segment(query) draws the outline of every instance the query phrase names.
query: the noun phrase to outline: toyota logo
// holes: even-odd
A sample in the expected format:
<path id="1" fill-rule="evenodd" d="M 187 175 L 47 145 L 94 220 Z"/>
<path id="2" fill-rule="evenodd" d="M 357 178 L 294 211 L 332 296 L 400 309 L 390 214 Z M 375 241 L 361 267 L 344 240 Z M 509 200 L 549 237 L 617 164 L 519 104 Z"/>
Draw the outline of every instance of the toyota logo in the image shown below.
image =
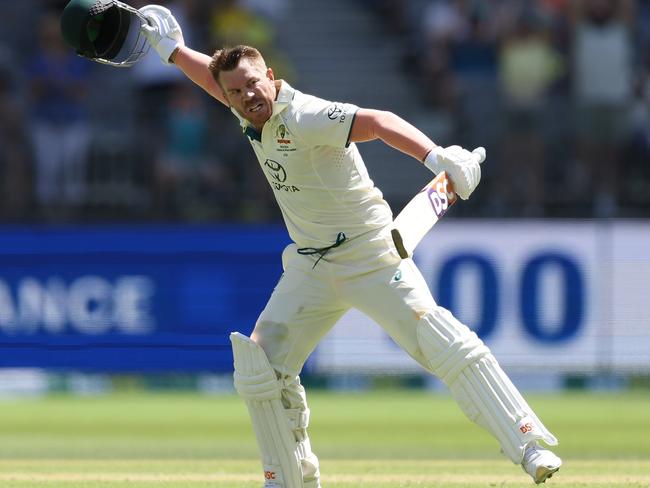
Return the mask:
<path id="1" fill-rule="evenodd" d="M 287 177 L 286 171 L 281 164 L 273 160 L 267 159 L 264 164 L 268 168 L 270 169 L 269 175 L 275 180 L 281 183 L 285 182 Z"/>
<path id="2" fill-rule="evenodd" d="M 332 120 L 334 120 L 340 116 L 342 112 L 341 108 L 338 104 L 334 104 L 333 106 L 329 108 L 328 113 L 328 118 Z"/>

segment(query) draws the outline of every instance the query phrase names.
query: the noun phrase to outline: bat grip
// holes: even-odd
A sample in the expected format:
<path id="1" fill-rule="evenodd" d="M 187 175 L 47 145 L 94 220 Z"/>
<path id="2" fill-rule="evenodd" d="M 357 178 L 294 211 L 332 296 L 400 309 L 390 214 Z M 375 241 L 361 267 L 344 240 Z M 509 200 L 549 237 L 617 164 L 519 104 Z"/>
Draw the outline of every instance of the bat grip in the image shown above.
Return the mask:
<path id="1" fill-rule="evenodd" d="M 486 158 L 486 152 L 485 148 L 481 146 L 476 148 L 472 151 L 472 153 L 479 164 L 484 162 Z"/>

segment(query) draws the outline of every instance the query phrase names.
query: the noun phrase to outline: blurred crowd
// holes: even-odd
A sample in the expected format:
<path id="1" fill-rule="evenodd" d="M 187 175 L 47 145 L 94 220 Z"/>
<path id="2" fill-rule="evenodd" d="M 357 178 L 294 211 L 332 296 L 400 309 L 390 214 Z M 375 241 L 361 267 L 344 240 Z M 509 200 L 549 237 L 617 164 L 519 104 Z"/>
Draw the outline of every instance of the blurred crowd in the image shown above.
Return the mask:
<path id="1" fill-rule="evenodd" d="M 62 38 L 58 20 L 68 0 L 28 0 L 7 5 L 11 26 L 0 34 L 0 182 L 4 187 L 0 195 L 0 220 L 9 222 L 164 221 L 266 221 L 279 218 L 273 198 L 248 143 L 232 115 L 185 79 L 179 70 L 162 64 L 153 49 L 132 68 L 122 69 L 96 64 L 77 56 Z M 186 44 L 209 54 L 219 46 L 246 43 L 257 45 L 282 72 L 291 77 L 292 67 L 276 48 L 276 21 L 286 4 L 284 0 L 164 0 L 155 2 L 169 7 L 182 25 Z M 152 2 L 129 0 L 136 9 Z"/>
<path id="2" fill-rule="evenodd" d="M 467 146 L 486 145 L 491 163 L 484 166 L 484 190 L 465 209 L 463 214 L 500 217 L 650 217 L 650 0 L 357 0 L 403 49 L 402 68 L 421 99 L 422 110 L 446 128 L 444 135 L 430 134 L 434 139 Z M 85 61 L 64 44 L 59 31 L 59 17 L 67 0 L 26 0 L 4 4 L 9 21 L 0 33 L 0 220 L 6 222 L 71 222 L 104 220 L 223 221 L 268 221 L 280 218 L 272 196 L 248 144 L 231 115 L 186 81 L 178 71 L 162 65 L 153 51 L 132 69 L 120 70 Z M 188 45 L 209 54 L 219 46 L 246 43 L 258 46 L 275 70 L 291 82 L 299 71 L 284 54 L 279 39 L 283 19 L 293 0 L 173 0 L 155 2 L 168 6 L 180 21 Z M 150 2 L 129 1 L 136 8 Z"/>
<path id="3" fill-rule="evenodd" d="M 489 215 L 548 217 L 650 217 L 650 1 L 644 0 L 391 0 L 359 0 L 377 13 L 387 31 L 402 41 L 404 47 L 403 66 L 420 90 L 422 102 L 447 124 L 452 140 L 469 147 L 485 144 L 491 161 L 483 169 L 490 191 L 483 191 L 481 205 Z"/>

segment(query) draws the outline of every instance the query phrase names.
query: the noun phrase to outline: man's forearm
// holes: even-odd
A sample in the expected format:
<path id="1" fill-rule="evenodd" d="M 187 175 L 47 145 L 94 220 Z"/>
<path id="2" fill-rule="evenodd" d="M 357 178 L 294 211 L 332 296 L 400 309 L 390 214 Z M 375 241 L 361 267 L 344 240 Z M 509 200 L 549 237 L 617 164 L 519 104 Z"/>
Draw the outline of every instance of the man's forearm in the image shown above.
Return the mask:
<path id="1" fill-rule="evenodd" d="M 379 139 L 392 147 L 417 159 L 422 162 L 427 155 L 436 145 L 431 139 L 411 124 L 391 112 L 366 109 L 360 109 L 355 118 L 351 136 L 351 142 L 361 142 Z"/>
<path id="2" fill-rule="evenodd" d="M 175 50 L 170 59 L 187 77 L 202 88 L 209 94 L 223 103 L 227 105 L 221 89 L 210 72 L 209 68 L 212 58 L 207 55 L 194 50 L 185 46 L 183 46 Z"/>

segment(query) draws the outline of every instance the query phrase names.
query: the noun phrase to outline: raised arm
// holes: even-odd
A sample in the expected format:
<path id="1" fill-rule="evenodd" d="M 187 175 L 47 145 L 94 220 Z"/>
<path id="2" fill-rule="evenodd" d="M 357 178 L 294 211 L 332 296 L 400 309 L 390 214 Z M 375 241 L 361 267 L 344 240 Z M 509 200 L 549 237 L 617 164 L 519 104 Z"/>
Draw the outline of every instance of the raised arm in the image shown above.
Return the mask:
<path id="1" fill-rule="evenodd" d="M 209 69 L 211 57 L 185 46 L 184 40 L 181 28 L 171 12 L 165 7 L 158 5 L 148 5 L 139 10 L 146 18 L 149 23 L 142 26 L 141 31 L 149 43 L 156 51 L 160 57 L 162 62 L 166 64 L 174 64 L 191 80 L 202 88 L 209 94 L 225 105 L 228 105 L 220 87 L 213 77 Z"/>
<path id="2" fill-rule="evenodd" d="M 224 96 L 223 91 L 210 72 L 209 67 L 212 58 L 205 54 L 196 51 L 186 46 L 180 46 L 175 49 L 170 57 L 170 61 L 176 65 L 187 77 L 202 88 L 213 97 L 228 107 L 228 104 Z"/>

